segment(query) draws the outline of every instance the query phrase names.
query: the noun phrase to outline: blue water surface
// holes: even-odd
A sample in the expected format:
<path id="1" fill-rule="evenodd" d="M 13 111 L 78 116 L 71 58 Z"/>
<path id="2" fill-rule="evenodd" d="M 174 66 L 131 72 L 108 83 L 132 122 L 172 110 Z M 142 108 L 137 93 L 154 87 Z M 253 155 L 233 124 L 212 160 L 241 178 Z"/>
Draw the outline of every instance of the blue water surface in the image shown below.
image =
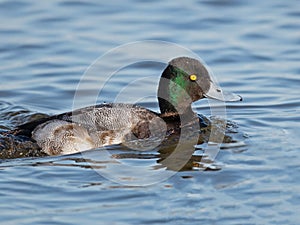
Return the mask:
<path id="1" fill-rule="evenodd" d="M 298 224 L 300 220 L 299 212 L 300 200 L 300 162 L 299 158 L 300 140 L 300 101 L 299 97 L 300 73 L 300 3 L 295 0 L 286 1 L 276 0 L 254 1 L 218 0 L 164 1 L 143 1 L 135 0 L 97 1 L 55 0 L 49 1 L 17 0 L 1 0 L 0 8 L 0 127 L 7 129 L 26 121 L 29 115 L 36 113 L 54 114 L 72 110 L 74 96 L 78 83 L 91 63 L 108 51 L 120 45 L 135 41 L 154 40 L 173 42 L 192 50 L 209 65 L 222 88 L 243 95 L 244 102 L 227 104 L 227 118 L 238 126 L 238 132 L 244 139 L 246 145 L 238 148 L 230 145 L 218 154 L 215 162 L 221 170 L 205 171 L 192 170 L 179 172 L 151 185 L 126 185 L 135 178 L 123 167 L 117 167 L 116 172 L 124 172 L 124 182 L 116 182 L 107 174 L 100 174 L 111 164 L 92 151 L 84 155 L 90 160 L 83 160 L 82 154 L 41 158 L 24 158 L 0 161 L 0 224 L 206 224 Z M 124 91 L 120 99 L 134 101 L 130 98 L 138 93 L 145 97 L 139 100 L 140 104 L 153 110 L 158 110 L 155 94 L 162 66 L 156 63 L 155 66 L 135 66 L 119 71 L 122 75 L 103 90 L 101 101 L 113 101 L 117 93 L 136 77 L 143 76 L 152 78 L 134 85 L 135 89 Z M 89 92 L 98 91 L 101 77 L 106 76 L 99 71 L 99 77 L 86 81 L 86 88 L 79 105 L 87 105 L 91 102 Z M 117 161 L 140 168 L 156 166 L 155 160 L 130 158 Z M 203 100 L 194 105 L 196 111 L 209 116 L 211 112 L 207 101 Z M 121 148 L 117 146 L 111 149 L 112 154 L 122 152 Z"/>

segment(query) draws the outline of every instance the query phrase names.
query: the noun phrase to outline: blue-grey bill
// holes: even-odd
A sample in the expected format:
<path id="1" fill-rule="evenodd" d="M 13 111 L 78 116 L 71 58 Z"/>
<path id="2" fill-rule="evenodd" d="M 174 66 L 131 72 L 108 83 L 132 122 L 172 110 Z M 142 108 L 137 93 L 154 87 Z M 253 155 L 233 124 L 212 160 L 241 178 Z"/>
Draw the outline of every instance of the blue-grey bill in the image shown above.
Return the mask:
<path id="1" fill-rule="evenodd" d="M 242 101 L 242 97 L 236 94 L 228 92 L 223 91 L 220 87 L 217 86 L 213 83 L 211 83 L 210 88 L 207 93 L 204 94 L 205 97 L 222 101 L 227 102 Z"/>

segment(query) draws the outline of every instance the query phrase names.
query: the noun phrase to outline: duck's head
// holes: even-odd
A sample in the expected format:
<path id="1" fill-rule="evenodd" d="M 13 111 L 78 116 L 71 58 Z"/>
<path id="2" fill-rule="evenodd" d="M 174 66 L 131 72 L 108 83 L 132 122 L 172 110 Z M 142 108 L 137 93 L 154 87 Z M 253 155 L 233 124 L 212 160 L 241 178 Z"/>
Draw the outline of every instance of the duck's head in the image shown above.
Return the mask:
<path id="1" fill-rule="evenodd" d="M 158 98 L 160 109 L 162 114 L 169 113 L 184 113 L 188 110 L 191 110 L 191 103 L 204 98 L 209 98 L 216 99 L 222 101 L 240 101 L 243 99 L 241 97 L 232 93 L 225 92 L 213 82 L 207 70 L 203 64 L 197 60 L 192 58 L 186 57 L 179 57 L 171 60 L 166 68 L 163 72 L 160 81 L 158 91 Z"/>

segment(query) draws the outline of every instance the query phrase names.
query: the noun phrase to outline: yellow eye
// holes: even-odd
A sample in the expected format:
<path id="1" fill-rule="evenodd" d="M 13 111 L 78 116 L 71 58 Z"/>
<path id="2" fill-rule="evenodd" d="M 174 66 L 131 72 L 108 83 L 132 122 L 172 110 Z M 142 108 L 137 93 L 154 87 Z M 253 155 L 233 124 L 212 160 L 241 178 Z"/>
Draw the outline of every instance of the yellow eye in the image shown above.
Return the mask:
<path id="1" fill-rule="evenodd" d="M 197 79 L 197 75 L 193 74 L 189 76 L 189 79 L 192 81 L 196 81 Z"/>

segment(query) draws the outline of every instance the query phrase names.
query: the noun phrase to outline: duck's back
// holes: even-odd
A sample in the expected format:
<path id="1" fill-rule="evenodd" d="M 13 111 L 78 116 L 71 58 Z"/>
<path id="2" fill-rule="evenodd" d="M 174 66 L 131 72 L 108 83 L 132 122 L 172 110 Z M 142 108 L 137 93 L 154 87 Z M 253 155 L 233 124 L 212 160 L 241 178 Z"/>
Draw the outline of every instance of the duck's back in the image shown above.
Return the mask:
<path id="1" fill-rule="evenodd" d="M 70 121 L 81 124 L 89 129 L 106 130 L 117 130 L 126 128 L 145 120 L 150 121 L 159 116 L 157 114 L 139 106 L 131 104 L 113 103 L 108 104 L 103 104 L 84 108 L 67 113 L 58 115 L 59 119 Z"/>

